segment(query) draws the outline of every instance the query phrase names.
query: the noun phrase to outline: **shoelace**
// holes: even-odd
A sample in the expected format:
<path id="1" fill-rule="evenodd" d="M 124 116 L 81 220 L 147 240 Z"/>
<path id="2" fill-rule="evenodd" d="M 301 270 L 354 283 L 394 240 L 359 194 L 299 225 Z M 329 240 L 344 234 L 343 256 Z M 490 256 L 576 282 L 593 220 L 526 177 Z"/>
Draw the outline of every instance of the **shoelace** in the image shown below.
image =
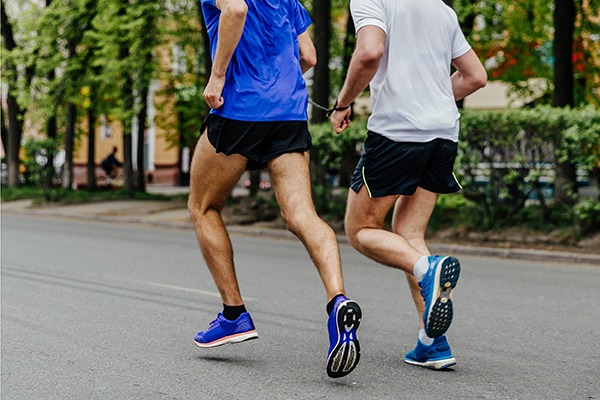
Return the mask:
<path id="1" fill-rule="evenodd" d="M 209 323 L 209 328 L 210 328 L 218 322 L 219 318 L 219 316 L 216 316 L 218 317 Z"/>

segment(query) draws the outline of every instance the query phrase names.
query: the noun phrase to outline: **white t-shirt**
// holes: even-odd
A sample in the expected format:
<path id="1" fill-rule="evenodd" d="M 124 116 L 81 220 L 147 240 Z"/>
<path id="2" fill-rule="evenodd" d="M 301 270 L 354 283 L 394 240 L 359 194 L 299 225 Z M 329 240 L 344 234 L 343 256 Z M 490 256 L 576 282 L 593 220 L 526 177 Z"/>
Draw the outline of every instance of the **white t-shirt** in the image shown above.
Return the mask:
<path id="1" fill-rule="evenodd" d="M 450 78 L 451 70 L 451 60 L 462 56 L 471 49 L 461 30 L 455 12 L 440 0 L 351 0 L 351 11 L 357 33 L 363 26 L 377 26 L 386 33 L 385 51 L 378 70 L 370 83 L 372 112 L 367 125 L 368 129 L 395 141 L 426 142 L 439 138 L 458 141 L 459 123 L 459 114 L 454 97 Z"/>

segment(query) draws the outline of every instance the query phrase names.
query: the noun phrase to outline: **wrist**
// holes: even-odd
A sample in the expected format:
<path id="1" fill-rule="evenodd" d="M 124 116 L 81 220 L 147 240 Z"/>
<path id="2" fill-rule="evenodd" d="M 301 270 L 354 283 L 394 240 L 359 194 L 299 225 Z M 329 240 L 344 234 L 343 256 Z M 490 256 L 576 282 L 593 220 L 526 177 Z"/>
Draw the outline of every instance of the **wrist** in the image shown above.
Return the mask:
<path id="1" fill-rule="evenodd" d="M 353 102 L 346 103 L 340 102 L 339 99 L 336 99 L 333 108 L 336 111 L 342 111 L 347 109 L 351 107 L 352 103 Z"/>
<path id="2" fill-rule="evenodd" d="M 346 106 L 341 106 L 338 104 L 338 100 L 336 100 L 333 107 L 331 109 L 330 108 L 326 114 L 327 117 L 331 116 L 334 112 L 339 112 L 347 110 L 351 107 L 352 103 L 351 103 Z"/>

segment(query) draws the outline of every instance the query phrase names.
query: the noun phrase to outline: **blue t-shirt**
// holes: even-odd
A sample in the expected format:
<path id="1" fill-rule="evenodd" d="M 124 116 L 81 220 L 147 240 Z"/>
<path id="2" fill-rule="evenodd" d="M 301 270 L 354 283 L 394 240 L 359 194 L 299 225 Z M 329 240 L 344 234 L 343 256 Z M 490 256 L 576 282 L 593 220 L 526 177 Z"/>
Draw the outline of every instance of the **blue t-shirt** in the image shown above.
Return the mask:
<path id="1" fill-rule="evenodd" d="M 300 65 L 300 57 L 297 37 L 305 31 L 311 23 L 308 13 L 298 0 L 245 0 L 248 8 L 244 29 L 227 71 L 223 92 L 224 104 L 218 109 L 210 112 L 227 118 L 245 121 L 284 121 L 307 120 L 307 110 L 308 96 Z M 213 59 L 217 48 L 218 30 L 220 11 L 215 4 L 215 0 L 200 0 L 210 41 L 211 55 Z"/>

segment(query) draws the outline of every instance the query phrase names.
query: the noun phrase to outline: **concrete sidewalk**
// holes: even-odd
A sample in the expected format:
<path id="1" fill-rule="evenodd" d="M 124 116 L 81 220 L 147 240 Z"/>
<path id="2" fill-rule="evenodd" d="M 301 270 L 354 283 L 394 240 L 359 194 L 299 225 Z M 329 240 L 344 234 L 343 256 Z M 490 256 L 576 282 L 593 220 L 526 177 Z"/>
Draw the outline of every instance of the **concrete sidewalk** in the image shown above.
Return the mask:
<path id="1" fill-rule="evenodd" d="M 65 205 L 35 206 L 30 199 L 8 202 L 1 202 L 1 214 L 36 215 L 47 217 L 94 221 L 124 223 L 131 223 L 162 226 L 183 229 L 194 229 L 185 202 L 180 200 L 164 201 L 142 200 L 124 200 Z M 434 253 L 443 254 L 471 255 L 495 257 L 571 263 L 580 263 L 600 266 L 600 255 L 558 251 L 553 251 L 519 248 L 502 248 L 430 243 L 430 248 Z M 286 238 L 296 238 L 291 233 L 285 230 L 250 226 L 228 226 L 228 230 L 233 233 Z M 341 234 L 337 239 L 342 243 L 347 243 L 347 238 Z"/>

